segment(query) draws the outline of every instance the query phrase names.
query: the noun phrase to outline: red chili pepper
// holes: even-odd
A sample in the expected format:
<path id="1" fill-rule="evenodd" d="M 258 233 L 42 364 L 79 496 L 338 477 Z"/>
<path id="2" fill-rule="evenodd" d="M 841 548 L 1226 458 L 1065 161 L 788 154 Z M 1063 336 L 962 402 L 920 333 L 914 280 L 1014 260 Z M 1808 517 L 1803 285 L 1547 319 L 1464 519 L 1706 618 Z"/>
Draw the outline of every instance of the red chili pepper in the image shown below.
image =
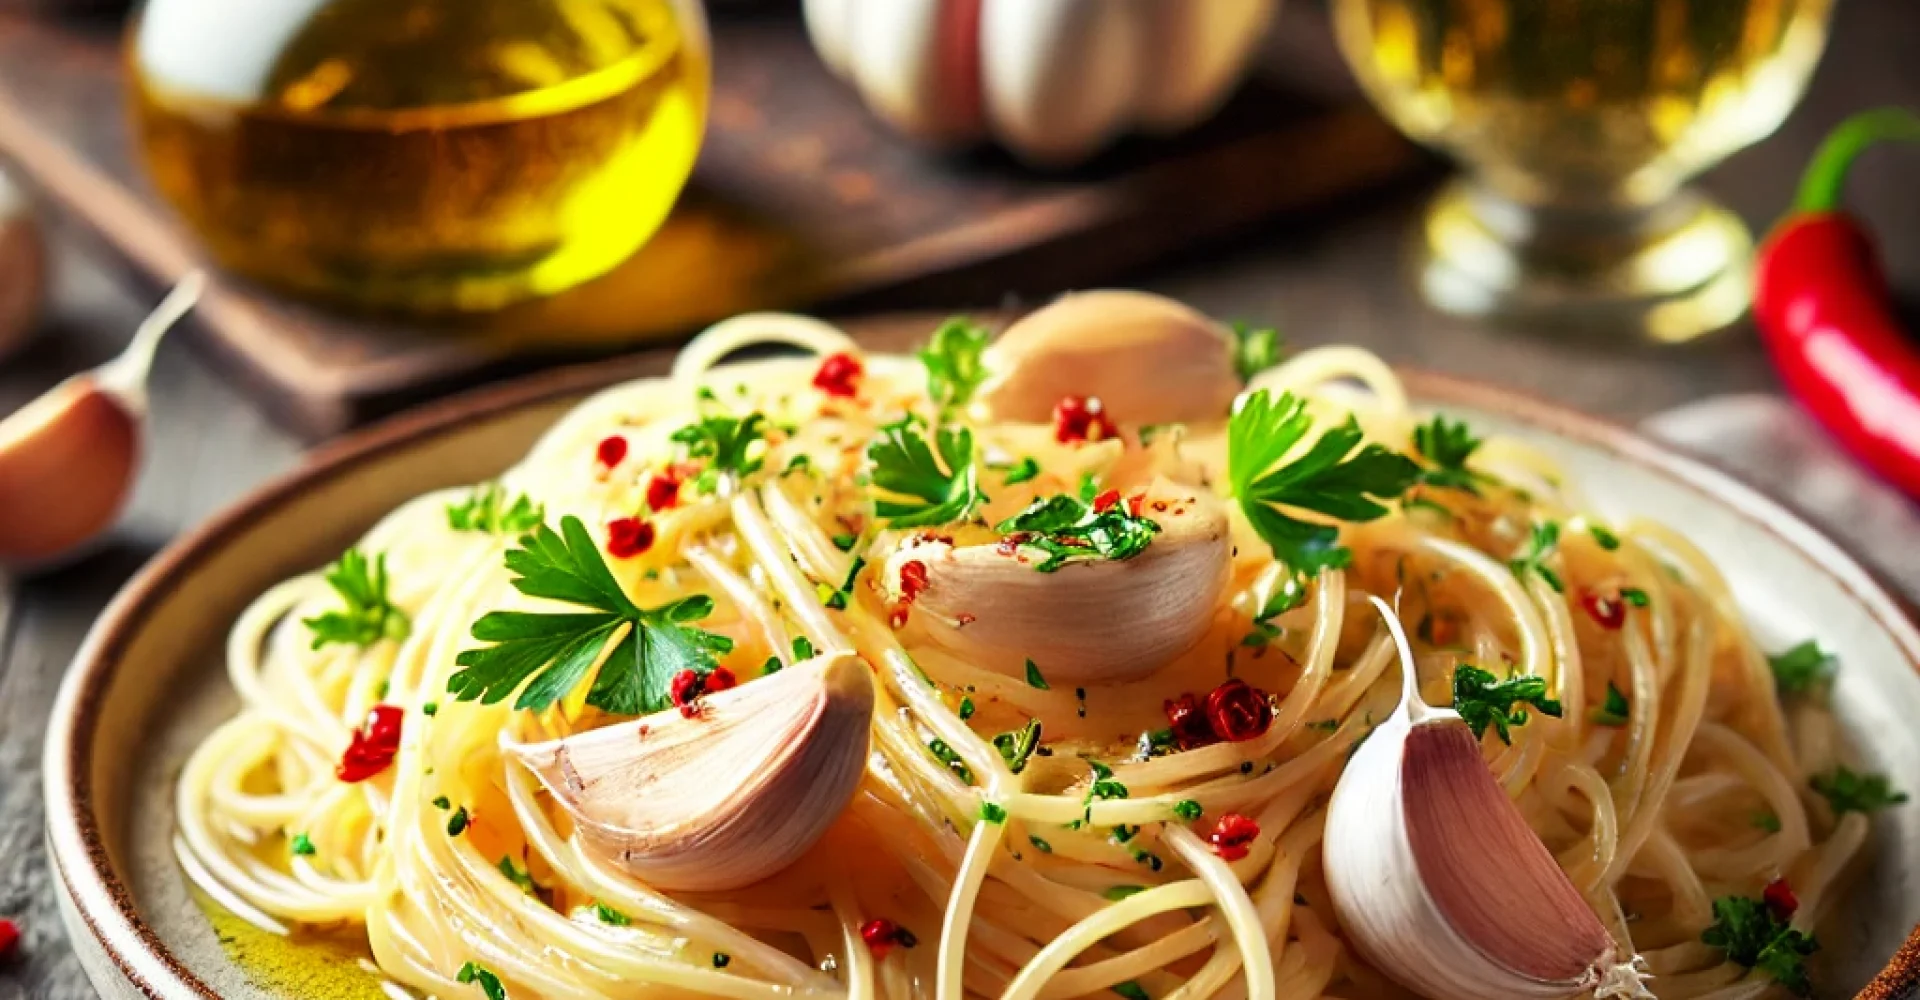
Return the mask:
<path id="1" fill-rule="evenodd" d="M 0 965 L 10 962 L 17 957 L 21 935 L 19 928 L 12 920 L 0 919 Z"/>
<path id="2" fill-rule="evenodd" d="M 1187 750 L 1217 742 L 1217 738 L 1198 699 L 1192 693 L 1183 693 L 1178 698 L 1165 701 L 1163 705 L 1176 746 L 1183 750 Z"/>
<path id="3" fill-rule="evenodd" d="M 381 704 L 372 707 L 363 726 L 354 730 L 349 747 L 345 750 L 336 769 L 336 776 L 340 781 L 354 783 L 373 777 L 390 766 L 400 746 L 404 714 L 400 707 Z"/>
<path id="4" fill-rule="evenodd" d="M 1233 743 L 1257 738 L 1268 730 L 1272 717 L 1271 705 L 1267 695 L 1234 677 L 1224 682 L 1209 693 L 1206 705 L 1206 716 L 1213 733 L 1220 738 Z"/>
<path id="5" fill-rule="evenodd" d="M 624 437 L 616 435 L 607 437 L 600 441 L 596 449 L 596 459 L 603 466 L 610 468 L 619 465 L 626 455 L 628 450 L 628 443 Z"/>
<path id="6" fill-rule="evenodd" d="M 1104 513 L 1120 502 L 1120 492 L 1116 489 L 1108 489 L 1095 496 L 1092 502 L 1092 509 L 1097 513 Z"/>
<path id="7" fill-rule="evenodd" d="M 697 671 L 690 669 L 684 669 L 675 674 L 670 680 L 669 693 L 670 699 L 684 717 L 691 718 L 699 714 L 698 698 L 704 689 L 703 679 Z"/>
<path id="8" fill-rule="evenodd" d="M 1776 916 L 1784 920 L 1792 917 L 1799 907 L 1797 896 L 1784 878 L 1777 878 L 1768 883 L 1763 890 L 1763 902 Z"/>
<path id="9" fill-rule="evenodd" d="M 1257 822 L 1239 813 L 1225 813 L 1217 822 L 1207 839 L 1219 856 L 1228 861 L 1238 860 L 1247 856 L 1251 843 L 1259 836 L 1260 828 Z"/>
<path id="10" fill-rule="evenodd" d="M 1626 616 L 1626 603 L 1617 597 L 1609 597 L 1591 589 L 1582 589 L 1580 596 L 1580 604 L 1598 624 L 1609 630 L 1617 630 L 1623 627 Z"/>
<path id="11" fill-rule="evenodd" d="M 726 690 L 735 687 L 737 683 L 737 678 L 729 669 L 723 666 L 716 666 L 703 678 L 701 687 L 702 695 Z"/>
<path id="12" fill-rule="evenodd" d="M 857 383 L 863 374 L 863 366 L 856 356 L 843 352 L 831 355 L 824 359 L 815 374 L 811 384 L 830 396 L 850 398 L 857 394 Z"/>
<path id="13" fill-rule="evenodd" d="M 617 558 L 627 558 L 641 554 L 650 549 L 656 539 L 656 529 L 652 523 L 638 518 L 627 517 L 613 520 L 607 524 L 609 554 Z"/>
<path id="14" fill-rule="evenodd" d="M 671 508 L 677 504 L 681 481 L 673 468 L 652 475 L 647 486 L 646 501 L 648 508 L 653 511 L 661 511 Z"/>
<path id="15" fill-rule="evenodd" d="M 929 583 L 928 569 L 924 562 L 917 560 L 910 560 L 902 565 L 899 572 L 901 596 L 904 603 L 912 603 L 925 589 Z"/>
<path id="16" fill-rule="evenodd" d="M 862 939 L 876 958 L 884 958 L 895 946 L 912 948 L 917 944 L 917 939 L 912 933 L 891 920 L 884 918 L 874 918 L 864 923 L 860 930 Z"/>
<path id="17" fill-rule="evenodd" d="M 1118 433 L 1115 425 L 1105 412 L 1103 404 L 1097 397 L 1066 396 L 1057 402 L 1053 411 L 1053 423 L 1056 440 L 1065 443 L 1081 441 L 1097 441 L 1113 437 Z"/>
<path id="18" fill-rule="evenodd" d="M 1890 292 L 1872 239 L 1858 220 L 1840 207 L 1843 184 L 1853 162 L 1865 148 L 1886 140 L 1920 141 L 1920 116 L 1902 109 L 1884 108 L 1859 114 L 1840 125 L 1818 150 L 1801 182 L 1794 208 L 1775 228 L 1761 249 L 1755 280 L 1754 313 L 1763 338 L 1788 389 L 1829 432 L 1871 468 L 1909 494 L 1920 498 L 1920 344 L 1904 329 L 1893 311 Z"/>

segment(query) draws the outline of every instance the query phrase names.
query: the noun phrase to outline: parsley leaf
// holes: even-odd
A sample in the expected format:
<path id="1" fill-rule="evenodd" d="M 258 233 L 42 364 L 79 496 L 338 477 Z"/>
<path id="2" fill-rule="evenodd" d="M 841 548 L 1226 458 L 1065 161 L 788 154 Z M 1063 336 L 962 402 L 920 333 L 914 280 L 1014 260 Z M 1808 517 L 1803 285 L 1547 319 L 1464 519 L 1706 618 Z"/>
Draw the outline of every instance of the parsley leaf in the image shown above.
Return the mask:
<path id="1" fill-rule="evenodd" d="M 1301 605 L 1306 600 L 1306 590 L 1299 577 L 1287 577 L 1280 581 L 1253 618 L 1251 631 L 1241 639 L 1241 646 L 1251 648 L 1261 648 L 1282 635 L 1282 629 L 1271 623 L 1273 619 Z"/>
<path id="2" fill-rule="evenodd" d="M 944 764 L 965 783 L 973 784 L 973 773 L 958 754 L 943 740 L 935 738 L 927 742 L 928 751 Z"/>
<path id="3" fill-rule="evenodd" d="M 590 608 L 590 612 L 491 611 L 473 623 L 471 637 L 494 645 L 462 651 L 455 661 L 462 668 L 449 678 L 448 691 L 462 701 L 499 702 L 531 678 L 515 703 L 515 709 L 541 710 L 561 698 L 582 681 L 616 631 L 632 625 L 603 662 L 585 703 L 617 715 L 642 715 L 669 707 L 671 677 L 684 670 L 710 672 L 718 655 L 732 650 L 732 640 L 685 625 L 709 615 L 714 603 L 705 595 L 692 595 L 651 610 L 638 607 L 623 592 L 581 521 L 571 515 L 562 520 L 562 534 L 543 524 L 506 553 L 506 567 L 515 575 L 511 582 L 522 594 Z"/>
<path id="4" fill-rule="evenodd" d="M 1807 694 L 1821 688 L 1832 679 L 1838 663 L 1833 655 L 1825 651 L 1816 640 L 1808 639 L 1779 654 L 1767 657 L 1779 692 L 1783 695 Z"/>
<path id="5" fill-rule="evenodd" d="M 537 896 L 540 891 L 529 870 L 518 867 L 510 855 L 503 855 L 499 861 L 497 867 L 501 874 L 528 894 Z"/>
<path id="6" fill-rule="evenodd" d="M 489 482 L 478 486 L 461 502 L 448 504 L 445 508 L 450 528 L 456 531 L 468 531 L 495 534 L 516 534 L 531 530 L 544 520 L 544 506 L 534 503 L 525 493 L 514 496 L 510 504 L 505 490 L 497 483 Z"/>
<path id="7" fill-rule="evenodd" d="M 868 445 L 867 456 L 872 466 L 871 485 L 884 493 L 874 497 L 876 515 L 890 520 L 893 527 L 937 526 L 964 520 L 987 499 L 980 490 L 972 433 L 967 428 L 937 428 L 932 444 L 910 417 L 882 427 L 880 436 Z"/>
<path id="8" fill-rule="evenodd" d="M 1469 726 L 1478 740 L 1490 724 L 1504 743 L 1511 743 L 1509 726 L 1524 724 L 1528 717 L 1525 708 L 1515 708 L 1516 703 L 1530 705 L 1549 716 L 1560 717 L 1563 709 L 1558 701 L 1547 697 L 1547 681 L 1537 676 L 1513 677 L 1498 683 L 1492 673 L 1463 663 L 1456 670 L 1453 680 L 1453 708 Z"/>
<path id="9" fill-rule="evenodd" d="M 1415 428 L 1411 437 L 1415 450 L 1435 466 L 1420 473 L 1420 481 L 1433 486 L 1458 489 L 1478 495 L 1477 483 L 1482 477 L 1467 468 L 1465 464 L 1482 443 L 1463 421 L 1451 421 L 1437 414 L 1432 420 Z"/>
<path id="10" fill-rule="evenodd" d="M 1509 561 L 1509 566 L 1513 573 L 1524 582 L 1529 571 L 1537 573 L 1555 592 L 1564 593 L 1565 589 L 1563 581 L 1547 562 L 1557 548 L 1561 528 L 1557 522 L 1549 521 L 1533 525 L 1525 551 L 1519 556 Z"/>
<path id="11" fill-rule="evenodd" d="M 1005 808 L 996 803 L 984 800 L 979 807 L 979 818 L 983 821 L 998 824 L 1004 823 L 1008 815 Z"/>
<path id="12" fill-rule="evenodd" d="M 1591 721 L 1598 726 L 1620 727 L 1626 725 L 1630 716 L 1630 704 L 1624 695 L 1610 679 L 1607 684 L 1607 690 L 1603 704 L 1591 713 Z"/>
<path id="13" fill-rule="evenodd" d="M 622 927 L 630 926 L 632 922 L 628 915 L 596 899 L 592 905 L 593 912 L 600 921 L 608 925 Z"/>
<path id="14" fill-rule="evenodd" d="M 1144 551 L 1161 528 L 1154 521 L 1134 515 L 1126 502 L 1115 502 L 1101 512 L 1082 499 L 1062 494 L 1034 500 L 1028 507 L 995 526 L 1019 546 L 1037 548 L 1047 556 L 1033 567 L 1039 572 L 1052 573 L 1072 560 L 1105 559 L 1118 561 L 1132 558 Z"/>
<path id="15" fill-rule="evenodd" d="M 467 961 L 458 972 L 455 981 L 464 984 L 478 984 L 487 1000 L 507 1000 L 507 992 L 496 974 L 475 962 Z"/>
<path id="16" fill-rule="evenodd" d="M 670 440 L 683 446 L 689 458 L 709 460 L 707 472 L 743 477 L 759 470 L 764 460 L 766 420 L 765 415 L 757 411 L 740 418 L 724 413 L 706 413 L 694 422 L 673 432 Z"/>
<path id="17" fill-rule="evenodd" d="M 1032 659 L 1028 658 L 1025 662 L 1025 678 L 1028 686 L 1041 690 L 1050 690 L 1049 686 L 1037 665 Z"/>
<path id="18" fill-rule="evenodd" d="M 1796 995 L 1807 996 L 1811 990 L 1803 960 L 1818 950 L 1819 944 L 1813 936 L 1792 929 L 1788 921 L 1777 914 L 1762 901 L 1746 897 L 1730 896 L 1715 900 L 1713 906 L 1714 922 L 1701 935 L 1701 942 L 1725 952 L 1728 959 L 1742 966 L 1762 972 Z"/>
<path id="19" fill-rule="evenodd" d="M 410 621 L 405 613 L 391 603 L 388 594 L 388 579 L 383 553 L 370 562 L 358 548 L 349 548 L 324 574 L 325 580 L 342 600 L 344 610 L 326 612 L 303 621 L 314 637 L 310 647 L 317 650 L 330 643 L 366 648 L 383 639 L 403 640 L 410 632 Z"/>
<path id="20" fill-rule="evenodd" d="M 1150 1000 L 1150 995 L 1135 981 L 1130 980 L 1118 983 L 1110 987 L 1111 991 L 1126 1000 Z"/>
<path id="21" fill-rule="evenodd" d="M 963 316 L 948 319 L 936 329 L 925 348 L 917 354 L 926 370 L 928 395 L 944 413 L 965 405 L 988 374 L 982 362 L 982 356 L 990 337 L 988 329 Z"/>
<path id="22" fill-rule="evenodd" d="M 307 833 L 298 833 L 292 839 L 290 849 L 292 855 L 310 857 L 316 855 L 318 851 Z"/>
<path id="23" fill-rule="evenodd" d="M 1277 364 L 1283 348 L 1283 341 L 1276 329 L 1271 327 L 1255 328 L 1245 322 L 1234 322 L 1230 327 L 1234 341 L 1233 358 L 1236 371 L 1243 382 L 1249 380 L 1255 375 Z"/>
<path id="24" fill-rule="evenodd" d="M 1038 476 L 1041 470 L 1036 459 L 1027 455 L 1008 468 L 1003 479 L 1003 485 L 1012 486 L 1030 481 Z"/>
<path id="25" fill-rule="evenodd" d="M 1338 544 L 1338 526 L 1306 522 L 1282 512 L 1281 506 L 1302 508 L 1345 521 L 1371 521 L 1388 512 L 1378 498 L 1395 499 L 1415 481 L 1421 470 L 1413 461 L 1376 443 L 1362 444 L 1364 435 L 1354 417 L 1326 432 L 1300 456 L 1282 465 L 1282 460 L 1313 426 L 1303 401 L 1286 392 L 1276 400 L 1264 389 L 1238 401 L 1229 426 L 1229 477 L 1233 493 L 1255 530 L 1271 547 L 1275 556 L 1298 573 L 1312 574 L 1323 568 L 1344 568 L 1351 560 L 1351 552 Z"/>
<path id="26" fill-rule="evenodd" d="M 1885 775 L 1857 773 L 1842 765 L 1826 773 L 1813 776 L 1810 780 L 1811 788 L 1826 798 L 1836 816 L 1850 811 L 1866 814 L 1908 801 L 1907 795 L 1893 788 Z"/>
<path id="27" fill-rule="evenodd" d="M 999 734 L 993 737 L 992 742 L 1008 765 L 1011 772 L 1017 774 L 1022 771 L 1039 744 L 1042 730 L 1039 720 L 1031 718 L 1023 729 Z"/>

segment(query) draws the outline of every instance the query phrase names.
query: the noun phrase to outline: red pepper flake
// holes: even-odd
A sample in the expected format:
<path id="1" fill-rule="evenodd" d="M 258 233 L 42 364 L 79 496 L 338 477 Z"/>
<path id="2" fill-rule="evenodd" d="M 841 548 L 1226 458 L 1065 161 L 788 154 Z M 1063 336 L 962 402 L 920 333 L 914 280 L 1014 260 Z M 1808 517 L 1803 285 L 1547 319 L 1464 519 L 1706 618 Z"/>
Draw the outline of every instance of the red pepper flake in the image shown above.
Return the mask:
<path id="1" fill-rule="evenodd" d="M 669 468 L 653 475 L 649 481 L 646 493 L 646 504 L 651 511 L 661 511 L 671 508 L 677 504 L 681 484 L 681 480 L 673 467 Z"/>
<path id="2" fill-rule="evenodd" d="M 1213 830 L 1207 838 L 1217 854 L 1225 860 L 1234 861 L 1247 857 L 1250 845 L 1259 835 L 1261 829 L 1255 821 L 1239 813 L 1227 813 L 1220 817 Z"/>
<path id="3" fill-rule="evenodd" d="M 1108 489 L 1095 496 L 1092 502 L 1092 509 L 1097 513 L 1103 513 L 1115 506 L 1120 501 L 1120 492 L 1116 489 Z"/>
<path id="4" fill-rule="evenodd" d="M 18 927 L 12 920 L 0 919 L 0 964 L 4 964 L 12 961 L 18 956 L 21 933 Z"/>
<path id="5" fill-rule="evenodd" d="M 860 360 L 851 354 L 843 352 L 831 355 L 824 359 L 814 375 L 812 385 L 830 396 L 850 398 L 857 394 L 857 383 L 863 375 L 864 369 Z"/>
<path id="6" fill-rule="evenodd" d="M 864 923 L 860 930 L 861 937 L 877 960 L 882 959 L 896 946 L 910 948 L 917 946 L 917 938 L 909 931 L 891 920 L 884 918 L 875 918 Z"/>
<path id="7" fill-rule="evenodd" d="M 616 435 L 601 439 L 596 449 L 596 458 L 600 465 L 609 469 L 619 465 L 627 455 L 628 449 L 628 442 L 623 436 Z"/>
<path id="8" fill-rule="evenodd" d="M 1619 630 L 1624 625 L 1626 614 L 1625 602 L 1616 597 L 1609 597 L 1591 589 L 1583 589 L 1580 596 L 1580 604 L 1598 624 L 1607 630 Z"/>
<path id="9" fill-rule="evenodd" d="M 1143 494 L 1137 494 L 1127 499 L 1130 514 L 1135 517 L 1139 517 L 1144 499 Z"/>
<path id="10" fill-rule="evenodd" d="M 1173 738 L 1180 749 L 1187 750 L 1217 742 L 1217 738 L 1196 696 L 1191 693 L 1183 693 L 1178 698 L 1165 701 L 1163 706 Z"/>
<path id="11" fill-rule="evenodd" d="M 1208 694 L 1206 705 L 1206 719 L 1214 735 L 1227 741 L 1236 742 L 1254 739 L 1266 733 L 1272 720 L 1272 708 L 1267 694 L 1234 677 L 1224 682 Z"/>
<path id="12" fill-rule="evenodd" d="M 1095 442 L 1118 435 L 1117 428 L 1106 412 L 1100 400 L 1096 397 L 1066 396 L 1056 403 L 1052 416 L 1056 440 L 1065 443 L 1080 441 Z"/>
<path id="13" fill-rule="evenodd" d="M 737 678 L 729 669 L 723 666 L 715 666 L 702 680 L 702 694 L 709 694 L 733 688 L 737 685 Z"/>
<path id="14" fill-rule="evenodd" d="M 607 524 L 609 554 L 617 558 L 628 558 L 647 552 L 655 542 L 656 529 L 650 521 L 632 517 L 615 519 Z"/>
<path id="15" fill-rule="evenodd" d="M 899 572 L 900 587 L 903 603 L 911 604 L 928 586 L 928 570 L 926 565 L 918 560 L 910 560 L 902 565 Z"/>
<path id="16" fill-rule="evenodd" d="M 691 718 L 697 716 L 700 710 L 697 700 L 704 689 L 701 674 L 691 669 L 685 669 L 675 674 L 670 681 L 669 693 L 672 703 L 677 706 L 683 717 Z"/>
<path id="17" fill-rule="evenodd" d="M 336 769 L 336 777 L 343 782 L 356 783 L 375 776 L 390 766 L 400 746 L 404 713 L 399 706 L 381 704 L 372 707 L 363 726 L 353 731 L 351 741 Z"/>
<path id="18" fill-rule="evenodd" d="M 1785 878 L 1776 878 L 1767 884 L 1763 891 L 1763 902 L 1777 917 L 1783 920 L 1791 918 L 1800 906 L 1797 897 Z"/>
<path id="19" fill-rule="evenodd" d="M 889 611 L 889 626 L 896 631 L 904 628 L 909 620 L 909 610 L 904 604 Z"/>

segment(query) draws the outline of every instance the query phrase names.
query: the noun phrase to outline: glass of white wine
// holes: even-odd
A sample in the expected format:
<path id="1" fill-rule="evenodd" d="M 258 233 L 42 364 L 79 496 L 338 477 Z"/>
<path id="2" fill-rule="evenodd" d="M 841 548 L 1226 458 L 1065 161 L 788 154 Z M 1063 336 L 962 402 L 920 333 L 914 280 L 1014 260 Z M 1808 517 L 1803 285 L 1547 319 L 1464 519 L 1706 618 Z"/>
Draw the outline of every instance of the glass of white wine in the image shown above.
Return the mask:
<path id="1" fill-rule="evenodd" d="M 1796 103 L 1824 46 L 1832 0 L 1333 0 L 1340 48 L 1374 102 L 1405 133 L 1458 159 L 1467 169 L 1438 195 L 1421 227 L 1421 287 L 1429 302 L 1445 311 L 1554 331 L 1629 332 L 1659 341 L 1680 342 L 1727 326 L 1746 310 L 1752 238 L 1738 218 L 1685 184 L 1693 176 L 1773 131 Z"/>

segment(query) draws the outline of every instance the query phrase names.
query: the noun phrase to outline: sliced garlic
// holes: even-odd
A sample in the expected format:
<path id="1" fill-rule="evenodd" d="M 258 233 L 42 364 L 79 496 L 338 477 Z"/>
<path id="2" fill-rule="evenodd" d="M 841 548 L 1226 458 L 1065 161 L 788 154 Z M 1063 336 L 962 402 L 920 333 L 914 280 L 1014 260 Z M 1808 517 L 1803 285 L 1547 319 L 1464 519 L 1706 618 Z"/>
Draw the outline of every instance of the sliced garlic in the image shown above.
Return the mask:
<path id="1" fill-rule="evenodd" d="M 1399 650 L 1403 683 L 1402 703 L 1353 754 L 1331 797 L 1322 856 L 1332 899 L 1348 937 L 1369 961 L 1408 988 L 1435 1000 L 1572 997 L 1591 991 L 1596 998 L 1649 996 L 1633 958 L 1623 960 L 1619 947 L 1492 776 L 1476 740 L 1456 712 L 1426 705 L 1418 695 L 1409 645 L 1396 616 L 1379 597 L 1370 597 L 1385 619 Z"/>
<path id="2" fill-rule="evenodd" d="M 828 653 L 789 667 L 774 675 L 701 698 L 697 713 L 688 717 L 676 709 L 540 744 L 506 746 L 576 820 L 583 842 L 650 885 L 670 890 L 703 891 L 733 889 L 756 882 L 791 864 L 816 843 L 851 800 L 865 768 L 874 700 L 871 670 L 856 654 Z"/>
<path id="3" fill-rule="evenodd" d="M 923 534 L 911 536 L 885 560 L 882 581 L 891 598 L 905 599 L 900 574 L 910 562 L 924 566 L 926 583 L 912 598 L 911 614 L 924 623 L 934 641 L 970 659 L 1017 663 L 1030 658 L 1043 667 L 1046 677 L 1070 681 L 1123 681 L 1148 674 L 1192 647 L 1206 633 L 1230 576 L 1231 542 L 1226 511 L 1212 495 L 1161 480 L 1143 496 L 1141 514 L 1157 523 L 1161 530 L 1143 552 L 1127 560 L 1088 559 L 1071 561 L 1052 572 L 1037 572 L 1034 557 L 1006 544 L 962 545 Z"/>
<path id="4" fill-rule="evenodd" d="M 1112 418 L 1130 425 L 1225 419 L 1241 384 L 1234 368 L 1232 333 L 1210 318 L 1172 299 L 1140 291 L 1100 290 L 1067 295 L 1013 323 L 989 348 L 983 361 L 991 374 L 974 397 L 983 414 L 996 420 L 1047 422 L 1056 404 L 1066 396 L 1098 397 Z"/>

